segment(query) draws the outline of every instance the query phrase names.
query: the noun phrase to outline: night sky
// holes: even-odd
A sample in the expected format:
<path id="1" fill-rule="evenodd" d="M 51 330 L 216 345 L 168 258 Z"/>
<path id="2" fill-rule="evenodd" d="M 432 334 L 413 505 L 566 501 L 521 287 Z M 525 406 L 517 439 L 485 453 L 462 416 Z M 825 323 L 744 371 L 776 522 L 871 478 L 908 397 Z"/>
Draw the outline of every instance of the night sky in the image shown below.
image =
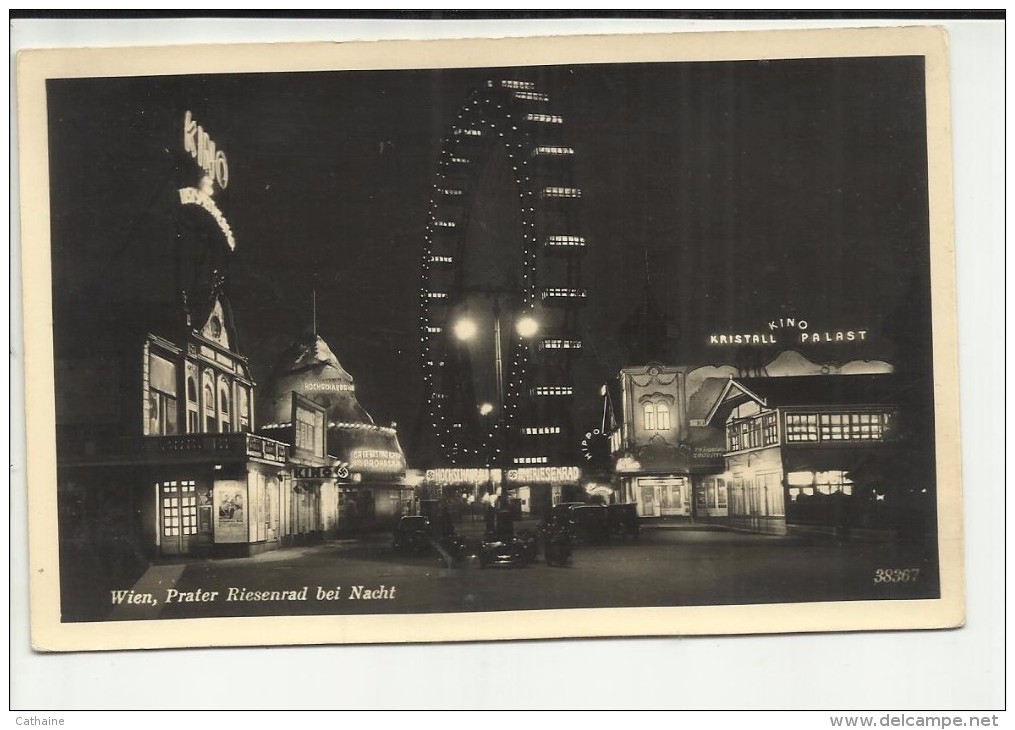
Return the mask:
<path id="1" fill-rule="evenodd" d="M 866 344 L 800 348 L 816 361 L 883 358 L 920 377 L 929 373 L 929 310 L 925 124 L 922 59 L 905 57 L 752 62 L 562 66 L 521 69 L 304 73 L 58 80 L 49 82 L 52 235 L 56 338 L 61 337 L 60 312 L 109 303 L 172 298 L 174 189 L 179 186 L 180 123 L 187 108 L 229 157 L 230 186 L 216 198 L 238 241 L 229 281 L 241 348 L 262 383 L 276 358 L 311 317 L 311 288 L 317 291 L 318 330 L 356 380 L 360 401 L 379 423 L 397 422 L 406 448 L 423 401 L 417 325 L 423 234 L 440 141 L 469 92 L 488 78 L 532 79 L 564 117 L 566 141 L 576 148 L 576 182 L 583 190 L 581 225 L 590 246 L 581 275 L 591 294 L 580 324 L 588 347 L 576 373 L 580 425 L 595 423 L 598 385 L 626 363 L 620 328 L 643 298 L 647 260 L 654 297 L 681 333 L 676 359 L 684 363 L 729 363 L 734 351 L 704 345 L 710 332 L 764 331 L 768 319 L 805 317 L 813 330 L 869 329 Z M 491 221 L 509 221 L 511 208 L 491 213 Z"/>

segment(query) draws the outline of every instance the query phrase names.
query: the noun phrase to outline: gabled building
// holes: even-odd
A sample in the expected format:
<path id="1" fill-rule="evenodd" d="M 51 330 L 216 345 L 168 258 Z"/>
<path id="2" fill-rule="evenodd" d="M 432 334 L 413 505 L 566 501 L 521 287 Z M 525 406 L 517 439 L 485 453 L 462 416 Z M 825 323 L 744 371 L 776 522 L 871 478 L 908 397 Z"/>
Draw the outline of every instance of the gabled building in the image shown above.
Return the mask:
<path id="1" fill-rule="evenodd" d="M 900 417 L 897 400 L 900 386 L 894 374 L 822 375 L 729 379 L 705 418 L 705 423 L 724 434 L 724 471 L 717 479 L 717 488 L 727 491 L 728 524 L 759 531 L 783 534 L 791 529 L 844 533 L 861 528 L 890 528 L 893 524 L 893 510 L 903 501 L 902 486 L 885 479 L 901 456 L 898 423 Z"/>
<path id="2" fill-rule="evenodd" d="M 405 484 L 406 462 L 395 427 L 377 424 L 358 400 L 354 379 L 343 367 L 329 345 L 314 331 L 301 335 L 280 355 L 262 392 L 259 404 L 265 425 L 258 433 L 288 443 L 293 449 L 293 463 L 298 466 L 326 466 L 330 469 L 323 478 L 320 471 L 301 469 L 293 470 L 294 519 L 299 523 L 301 539 L 315 540 L 358 531 L 391 527 L 400 515 L 413 509 L 413 490 Z M 307 449 L 313 438 L 313 450 Z"/>

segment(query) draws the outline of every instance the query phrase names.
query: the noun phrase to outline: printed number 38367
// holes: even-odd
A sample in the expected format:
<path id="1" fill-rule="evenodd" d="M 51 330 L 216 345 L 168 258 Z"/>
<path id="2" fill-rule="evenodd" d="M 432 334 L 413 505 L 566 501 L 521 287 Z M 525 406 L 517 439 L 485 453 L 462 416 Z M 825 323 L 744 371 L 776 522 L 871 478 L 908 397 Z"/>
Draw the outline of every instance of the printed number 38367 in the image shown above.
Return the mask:
<path id="1" fill-rule="evenodd" d="M 920 568 L 898 569 L 890 569 L 880 568 L 875 570 L 873 580 L 874 583 L 902 583 L 915 582 L 918 578 L 920 572 Z"/>

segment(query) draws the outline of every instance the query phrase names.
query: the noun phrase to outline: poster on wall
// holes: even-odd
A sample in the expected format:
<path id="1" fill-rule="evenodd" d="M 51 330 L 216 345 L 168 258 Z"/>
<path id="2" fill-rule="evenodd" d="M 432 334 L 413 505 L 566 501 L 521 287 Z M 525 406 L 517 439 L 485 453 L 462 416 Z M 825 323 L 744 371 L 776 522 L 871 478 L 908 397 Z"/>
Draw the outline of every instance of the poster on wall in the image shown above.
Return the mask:
<path id="1" fill-rule="evenodd" d="M 245 482 L 233 481 L 220 481 L 215 483 L 214 492 L 214 505 L 215 521 L 214 536 L 215 542 L 223 543 L 246 542 L 248 538 L 247 490 Z"/>
<path id="2" fill-rule="evenodd" d="M 37 648 L 58 651 L 278 643 L 359 643 L 946 628 L 964 621 L 947 40 L 942 29 L 915 27 L 416 42 L 39 50 L 19 55 L 18 84 L 26 347 L 28 406 L 32 636 Z M 171 586 L 154 579 L 161 555 L 144 509 L 111 522 L 101 499 L 128 504 L 152 485 L 131 480 L 139 465 L 170 475 L 184 467 L 213 488 L 195 507 L 215 542 L 177 556 Z M 259 392 L 257 383 L 308 383 L 325 361 L 337 372 L 342 378 L 291 399 Z M 249 581 L 253 550 L 274 549 L 272 569 Z M 106 371 L 145 382 L 144 389 L 112 389 Z M 269 473 L 267 490 L 220 476 Z M 146 372 L 128 356 L 144 347 L 161 358 Z M 116 601 L 143 593 L 126 622 Z M 206 634 L 201 618 L 230 619 Z M 110 544 L 125 545 L 125 557 L 102 552 Z"/>

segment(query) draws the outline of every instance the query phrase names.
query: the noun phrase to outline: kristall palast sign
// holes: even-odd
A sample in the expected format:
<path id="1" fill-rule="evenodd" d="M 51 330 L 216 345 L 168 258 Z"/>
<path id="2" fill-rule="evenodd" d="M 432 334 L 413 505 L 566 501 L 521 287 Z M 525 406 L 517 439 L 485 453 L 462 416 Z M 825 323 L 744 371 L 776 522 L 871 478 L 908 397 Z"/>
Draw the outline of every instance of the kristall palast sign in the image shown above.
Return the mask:
<path id="1" fill-rule="evenodd" d="M 768 331 L 712 333 L 707 336 L 708 345 L 773 345 L 793 343 L 805 344 L 822 343 L 860 342 L 868 340 L 869 328 L 840 329 L 819 331 L 812 330 L 808 320 L 792 318 L 779 318 L 768 322 L 766 326 Z M 788 334 L 787 339 L 779 339 L 784 334 Z"/>

